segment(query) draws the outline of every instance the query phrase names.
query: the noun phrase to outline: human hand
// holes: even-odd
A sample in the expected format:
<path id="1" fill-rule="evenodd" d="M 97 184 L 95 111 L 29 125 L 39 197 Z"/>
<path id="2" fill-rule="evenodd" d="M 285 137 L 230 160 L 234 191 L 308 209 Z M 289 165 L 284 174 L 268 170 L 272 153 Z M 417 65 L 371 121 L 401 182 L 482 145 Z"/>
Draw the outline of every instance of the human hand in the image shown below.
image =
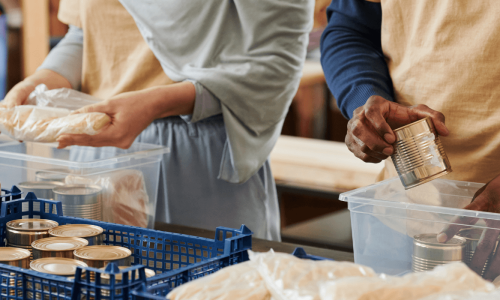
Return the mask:
<path id="1" fill-rule="evenodd" d="M 481 275 L 487 259 L 490 258 L 489 266 L 484 275 L 484 279 L 492 280 L 500 275 L 500 250 L 495 253 L 494 257 L 490 257 L 495 248 L 500 232 L 500 221 L 488 219 L 484 219 L 487 226 L 491 229 L 485 229 L 482 234 L 475 250 L 470 266 L 472 270 Z M 476 192 L 471 203 L 463 209 L 496 213 L 500 213 L 500 174 Z M 438 241 L 443 243 L 451 239 L 463 228 L 469 228 L 477 222 L 479 218 L 467 217 L 455 217 L 437 237 Z"/>
<path id="2" fill-rule="evenodd" d="M 446 136 L 450 133 L 445 125 L 445 118 L 443 114 L 431 109 L 425 105 L 405 106 L 387 100 L 379 96 L 371 96 L 364 106 L 357 108 L 354 112 L 353 118 L 348 122 L 347 131 L 345 142 L 350 151 L 357 157 L 366 162 L 373 163 L 378 163 L 394 153 L 393 144 L 396 138 L 392 129 L 398 128 L 426 117 L 431 117 L 438 135 Z"/>
<path id="3" fill-rule="evenodd" d="M 190 82 L 183 82 L 170 85 L 155 87 L 139 91 L 123 93 L 97 104 L 88 106 L 73 112 L 78 113 L 101 112 L 107 114 L 111 119 L 111 123 L 96 135 L 72 134 L 61 135 L 57 140 L 59 149 L 72 145 L 100 147 L 107 146 L 112 146 L 124 149 L 128 149 L 132 144 L 137 136 L 156 119 L 176 115 L 188 114 L 192 113 L 196 96 L 195 86 Z"/>
<path id="4" fill-rule="evenodd" d="M 0 106 L 6 108 L 13 108 L 13 107 L 25 104 L 31 92 L 33 92 L 37 84 L 27 80 L 25 80 L 18 83 L 8 92 L 3 101 L 0 102 Z"/>

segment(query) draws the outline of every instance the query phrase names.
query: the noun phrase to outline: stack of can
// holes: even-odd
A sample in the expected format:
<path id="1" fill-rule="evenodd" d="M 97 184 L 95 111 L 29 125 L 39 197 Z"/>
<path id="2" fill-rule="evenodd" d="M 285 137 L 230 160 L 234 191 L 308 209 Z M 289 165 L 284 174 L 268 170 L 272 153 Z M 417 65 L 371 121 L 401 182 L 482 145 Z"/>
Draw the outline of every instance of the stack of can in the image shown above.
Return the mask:
<path id="1" fill-rule="evenodd" d="M 64 215 L 73 217 L 97 220 L 102 220 L 102 209 L 101 188 L 98 186 L 76 185 L 72 185 L 68 186 L 60 186 L 53 189 L 55 196 L 55 200 L 61 201 Z"/>
<path id="2" fill-rule="evenodd" d="M 48 231 L 49 235 L 53 237 L 68 237 L 81 238 L 87 240 L 89 246 L 97 245 L 101 245 L 103 242 L 103 228 L 94 225 L 80 224 L 71 224 L 67 225 L 64 225 L 53 228 Z"/>
<path id="3" fill-rule="evenodd" d="M 35 241 L 41 239 L 49 237 L 48 230 L 58 226 L 57 222 L 51 220 L 39 219 L 20 219 L 7 222 L 6 227 L 7 244 L 12 247 L 21 248 L 26 249 L 32 252 L 32 248 L 31 244 Z"/>
<path id="4" fill-rule="evenodd" d="M 428 117 L 412 123 L 394 130 L 396 137 L 396 141 L 394 144 L 394 152 L 391 157 L 400 179 L 406 190 L 422 184 L 449 173 L 452 171 L 450 163 L 437 134 L 431 119 Z"/>
<path id="5" fill-rule="evenodd" d="M 412 272 L 418 272 L 432 270 L 434 267 L 448 263 L 460 261 L 465 262 L 467 258 L 466 253 L 466 248 L 467 240 L 461 237 L 454 237 L 445 243 L 441 243 L 437 241 L 437 234 L 421 234 L 414 236 L 412 263 Z"/>

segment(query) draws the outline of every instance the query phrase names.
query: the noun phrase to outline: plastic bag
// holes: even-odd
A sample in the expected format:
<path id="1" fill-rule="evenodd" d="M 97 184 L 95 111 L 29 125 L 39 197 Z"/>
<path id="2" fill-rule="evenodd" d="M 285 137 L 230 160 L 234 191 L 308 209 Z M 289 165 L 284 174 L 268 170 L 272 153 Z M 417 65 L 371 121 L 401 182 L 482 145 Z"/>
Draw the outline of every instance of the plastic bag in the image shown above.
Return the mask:
<path id="1" fill-rule="evenodd" d="M 54 143 L 61 134 L 82 134 L 95 135 L 111 121 L 110 117 L 103 113 L 87 113 L 70 115 L 71 111 L 82 107 L 86 105 L 96 103 L 101 100 L 70 89 L 62 89 L 47 91 L 45 85 L 39 85 L 30 96 L 28 100 L 28 105 L 17 106 L 12 108 L 0 107 L 0 132 L 4 133 L 17 140 Z"/>
<path id="2" fill-rule="evenodd" d="M 139 170 L 119 170 L 100 175 L 87 177 L 82 177 L 74 175 L 68 175 L 65 180 L 66 185 L 84 184 L 82 185 L 96 185 L 102 187 L 102 197 L 103 221 L 112 223 L 142 227 L 147 228 L 150 214 L 154 213 L 149 210 L 149 198 L 145 186 L 144 176 Z"/>

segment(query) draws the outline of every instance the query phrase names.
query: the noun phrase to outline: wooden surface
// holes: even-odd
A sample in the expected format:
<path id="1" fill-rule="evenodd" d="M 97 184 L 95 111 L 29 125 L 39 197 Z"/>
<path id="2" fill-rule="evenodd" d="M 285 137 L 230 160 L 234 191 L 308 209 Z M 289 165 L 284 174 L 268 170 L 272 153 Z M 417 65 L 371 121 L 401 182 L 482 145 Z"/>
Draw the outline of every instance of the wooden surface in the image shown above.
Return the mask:
<path id="1" fill-rule="evenodd" d="M 252 250 L 259 252 L 266 252 L 272 249 L 277 252 L 292 253 L 296 247 L 302 247 L 309 255 L 315 255 L 340 261 L 354 261 L 353 253 L 320 248 L 316 247 L 304 246 L 297 244 L 286 243 L 270 241 L 261 239 L 253 238 L 252 241 Z M 157 222 L 155 225 L 155 229 L 163 231 L 190 235 L 207 238 L 215 238 L 215 231 L 208 230 L 189 227 L 179 225 L 175 225 Z"/>
<path id="2" fill-rule="evenodd" d="M 368 185 L 373 184 L 377 176 L 383 168 L 383 164 L 369 164 L 362 161 L 357 158 L 349 151 L 344 143 L 311 139 L 287 136 L 281 136 L 271 154 L 271 165 L 275 180 L 281 184 L 286 184 L 330 191 L 337 191 L 341 192 L 354 189 Z"/>
<path id="3" fill-rule="evenodd" d="M 353 245 L 351 225 L 350 214 L 349 210 L 345 209 L 340 211 L 329 214 L 290 226 L 282 230 L 282 237 L 283 241 L 321 247 L 351 252 L 353 251 Z"/>
<path id="4" fill-rule="evenodd" d="M 23 63 L 24 77 L 28 76 L 34 73 L 41 64 L 49 52 L 49 40 L 50 36 L 49 29 L 49 0 L 22 0 L 23 24 Z"/>

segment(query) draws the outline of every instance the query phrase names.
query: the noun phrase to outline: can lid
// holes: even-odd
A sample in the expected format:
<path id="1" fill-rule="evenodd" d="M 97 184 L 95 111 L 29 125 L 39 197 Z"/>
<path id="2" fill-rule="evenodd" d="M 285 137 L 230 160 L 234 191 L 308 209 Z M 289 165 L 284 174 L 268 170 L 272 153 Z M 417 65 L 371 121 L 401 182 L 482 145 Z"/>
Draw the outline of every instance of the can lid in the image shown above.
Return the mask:
<path id="1" fill-rule="evenodd" d="M 89 267 L 84 262 L 73 259 L 67 258 L 50 257 L 48 258 L 42 258 L 35 260 L 30 263 L 30 267 L 32 270 L 44 273 L 56 275 L 69 276 L 74 275 L 77 267 Z"/>
<path id="2" fill-rule="evenodd" d="M 59 186 L 54 188 L 53 191 L 54 193 L 62 195 L 91 195 L 100 193 L 102 189 L 98 186 L 80 185 L 68 185 L 66 186 Z"/>
<path id="3" fill-rule="evenodd" d="M 0 247 L 0 261 L 6 262 L 9 261 L 15 261 L 27 258 L 31 256 L 31 254 L 29 250 L 19 248 L 9 247 Z"/>
<path id="4" fill-rule="evenodd" d="M 60 180 L 64 180 L 70 172 L 66 169 L 48 169 L 50 170 L 37 171 L 35 174 L 37 178 L 44 179 L 52 181 L 53 180 L 59 181 Z"/>
<path id="5" fill-rule="evenodd" d="M 466 239 L 462 237 L 458 237 L 456 236 L 451 239 L 445 243 L 441 243 L 437 241 L 437 234 L 419 234 L 414 237 L 415 242 L 419 242 L 423 244 L 436 246 L 443 247 L 454 247 L 461 246 L 465 245 L 466 241 Z"/>
<path id="6" fill-rule="evenodd" d="M 132 254 L 130 250 L 126 248 L 118 246 L 98 245 L 93 246 L 89 246 L 78 249 L 74 251 L 74 255 L 80 259 L 93 260 L 101 260 L 105 261 L 108 260 L 117 260 L 129 257 Z"/>
<path id="7" fill-rule="evenodd" d="M 48 231 L 51 236 L 66 237 L 81 237 L 79 238 L 87 237 L 91 237 L 96 236 L 103 233 L 103 228 L 94 225 L 80 224 L 70 224 L 68 225 L 64 225 L 53 228 Z"/>
<path id="8" fill-rule="evenodd" d="M 47 230 L 58 226 L 59 224 L 55 221 L 44 219 L 16 219 L 18 220 L 14 220 L 7 222 L 6 226 L 9 230 L 10 229 L 21 231 L 32 231 Z"/>
<path id="9" fill-rule="evenodd" d="M 147 279 L 156 275 L 156 273 L 155 271 L 151 269 L 145 268 L 145 273 Z M 101 276 L 101 278 L 106 279 L 110 279 L 110 274 L 106 273 L 102 273 Z M 115 274 L 115 279 L 118 280 L 122 280 L 122 273 L 119 274 Z M 129 266 L 118 266 L 119 270 L 123 270 L 131 267 Z M 139 277 L 139 273 L 137 269 L 136 271 L 136 279 L 140 278 Z M 101 268 L 100 269 L 100 270 L 104 270 L 107 268 L 105 267 Z"/>
<path id="10" fill-rule="evenodd" d="M 88 241 L 84 239 L 80 238 L 72 237 L 48 237 L 50 238 L 45 238 L 37 240 L 32 243 L 32 248 L 37 250 L 46 251 L 62 251 L 75 250 L 84 247 L 88 245 Z"/>
<path id="11" fill-rule="evenodd" d="M 18 183 L 17 187 L 21 188 L 22 189 L 44 189 L 51 190 L 56 187 L 65 185 L 62 182 L 58 181 L 30 181 L 26 182 Z"/>

